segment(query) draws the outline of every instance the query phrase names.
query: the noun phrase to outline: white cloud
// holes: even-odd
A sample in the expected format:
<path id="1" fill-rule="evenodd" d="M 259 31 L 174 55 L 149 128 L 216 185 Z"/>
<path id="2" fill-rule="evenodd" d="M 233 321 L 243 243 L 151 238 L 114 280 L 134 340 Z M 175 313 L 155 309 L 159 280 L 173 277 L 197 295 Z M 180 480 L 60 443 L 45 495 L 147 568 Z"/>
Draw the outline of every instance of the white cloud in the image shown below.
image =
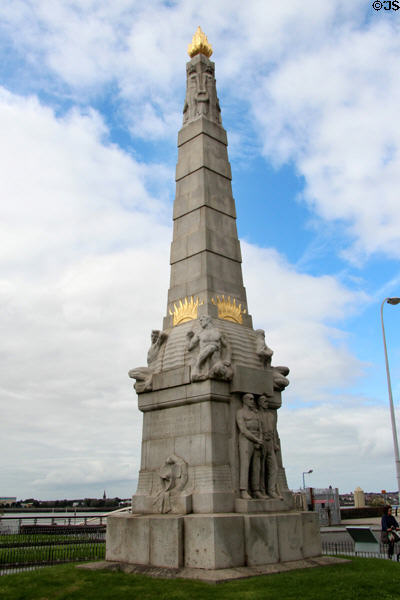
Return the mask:
<path id="1" fill-rule="evenodd" d="M 83 479 L 88 486 L 126 479 L 131 472 L 131 482 L 119 483 L 120 488 L 133 490 L 139 462 L 141 418 L 126 370 L 145 362 L 151 328 L 160 327 L 168 288 L 168 254 L 171 232 L 165 206 L 146 191 L 146 182 L 151 166 L 138 164 L 130 156 L 107 142 L 107 130 L 97 114 L 72 113 L 60 119 L 33 99 L 23 99 L 4 92 L 0 98 L 0 120 L 5 134 L 0 141 L 0 153 L 7 192 L 2 204 L 4 232 L 9 234 L 0 289 L 2 309 L 0 315 L 2 400 L 8 407 L 2 418 L 2 447 L 7 449 L 7 465 L 13 464 L 16 493 L 43 497 L 56 487 L 63 496 Z M 298 273 L 275 252 L 245 244 L 245 278 L 248 284 L 250 311 L 257 316 L 256 325 L 266 327 L 269 341 L 276 350 L 276 360 L 291 365 L 298 395 L 316 396 L 323 386 L 333 383 L 332 371 L 345 377 L 359 372 L 359 362 L 334 340 L 344 334 L 325 323 L 342 319 L 358 297 L 329 277 L 316 278 Z M 30 472 L 16 465 L 23 457 L 30 456 Z M 307 361 L 303 361 L 305 340 L 314 342 L 307 345 Z M 266 273 L 265 281 L 260 285 L 259 273 Z M 303 295 L 310 299 L 307 303 L 298 301 Z M 19 471 L 25 482 L 16 480 Z"/>
<path id="2" fill-rule="evenodd" d="M 14 96 L 2 89 L 0 93 L 0 123 L 5 136 L 0 149 L 3 190 L 3 258 L 14 270 L 22 261 L 26 267 L 27 256 L 32 266 L 41 257 L 37 266 L 50 268 L 54 251 L 58 251 L 58 260 L 66 264 L 83 251 L 96 254 L 105 250 L 112 251 L 127 247 L 134 228 L 138 239 L 152 215 L 159 213 L 161 223 L 166 208 L 146 191 L 146 183 L 149 173 L 158 165 L 141 165 L 116 146 L 106 143 L 107 132 L 99 115 L 93 111 L 85 116 L 73 110 L 61 119 L 55 119 L 51 110 L 40 105 L 34 97 L 26 99 Z M 143 248 L 151 240 L 144 235 L 140 240 Z M 159 238 L 158 225 L 154 222 L 154 239 Z M 161 179 L 167 175 L 163 167 L 157 171 Z M 59 269 L 58 263 L 52 268 Z"/>
<path id="3" fill-rule="evenodd" d="M 389 413 L 388 409 L 370 405 L 364 398 L 343 397 L 335 401 L 297 410 L 289 410 L 284 406 L 280 411 L 278 426 L 282 444 L 283 458 L 290 486 L 294 489 L 301 486 L 302 472 L 312 468 L 314 473 L 307 477 L 307 484 L 317 487 L 339 486 L 341 492 L 351 492 L 359 485 L 366 491 L 374 491 L 382 489 L 392 490 L 396 488 L 395 471 Z"/>
<path id="4" fill-rule="evenodd" d="M 377 252 L 396 258 L 400 255 L 400 229 L 397 191 L 399 187 L 399 128 L 397 114 L 400 93 L 395 60 L 390 59 L 400 53 L 397 19 L 384 19 L 361 0 L 328 2 L 293 0 L 289 3 L 273 4 L 253 0 L 248 3 L 206 0 L 199 5 L 183 2 L 167 5 L 159 0 L 144 5 L 133 0 L 82 2 L 67 0 L 50 5 L 44 0 L 32 4 L 24 0 L 4 0 L 0 8 L 4 35 L 36 71 L 37 85 L 45 86 L 43 69 L 57 80 L 47 84 L 50 91 L 66 86 L 70 95 L 80 102 L 88 101 L 112 85 L 120 98 L 120 108 L 132 135 L 147 138 L 171 138 L 179 125 L 184 92 L 184 60 L 187 44 L 196 26 L 200 23 L 214 46 L 220 95 L 238 100 L 232 107 L 232 114 L 236 114 L 238 101 L 247 128 L 253 127 L 268 159 L 278 163 L 292 161 L 306 183 L 304 199 L 323 221 L 333 221 L 350 236 L 349 247 L 339 249 L 347 259 L 356 263 Z M 251 125 L 247 114 L 250 106 L 255 120 Z M 237 133 L 245 145 L 246 139 L 238 125 Z"/>
<path id="5" fill-rule="evenodd" d="M 107 480 L 126 492 L 107 490 L 108 494 L 130 495 L 138 471 L 141 418 L 126 370 L 144 362 L 151 328 L 161 326 L 168 284 L 168 253 L 171 231 L 164 188 L 170 188 L 172 176 L 167 166 L 141 163 L 109 141 L 108 128 L 94 109 L 73 109 L 61 117 L 34 97 L 23 98 L 0 89 L 0 159 L 3 186 L 1 239 L 0 319 L 1 395 L 3 402 L 1 449 L 3 478 L 21 495 L 68 495 L 68 489 L 102 489 Z M 231 137 L 237 147 L 252 134 L 247 115 L 249 105 L 268 160 L 291 161 L 306 180 L 306 200 L 322 220 L 344 222 L 355 240 L 347 255 L 353 260 L 377 251 L 396 257 L 399 251 L 398 190 L 398 139 L 396 107 L 399 92 L 395 62 L 386 59 L 399 53 L 395 22 L 372 21 L 365 29 L 359 27 L 365 2 L 298 2 L 266 6 L 265 2 L 175 3 L 172 8 L 159 1 L 145 5 L 130 1 L 34 3 L 4 0 L 1 4 L 3 34 L 12 36 L 14 46 L 27 63 L 20 85 L 50 93 L 62 104 L 66 88 L 69 102 L 88 103 L 114 85 L 123 109 L 124 122 L 134 135 L 153 139 L 176 136 L 183 101 L 185 49 L 199 22 L 215 48 L 219 93 L 225 96 L 229 115 L 238 115 L 239 124 Z M 350 351 L 343 323 L 356 306 L 364 306 L 368 298 L 346 288 L 334 277 L 300 274 L 275 251 L 243 243 L 245 281 L 255 326 L 265 328 L 277 364 L 287 364 L 292 370 L 280 418 L 284 454 L 292 486 L 305 467 L 331 478 L 320 486 L 340 480 L 367 488 L 382 477 L 389 489 L 392 475 L 390 437 L 384 411 L 333 391 L 350 385 L 365 367 Z M 319 405 L 299 406 L 299 401 L 319 400 Z"/>
<path id="6" fill-rule="evenodd" d="M 343 221 L 354 243 L 346 252 L 347 259 L 358 260 L 376 252 L 382 252 L 392 257 L 400 257 L 400 221 L 398 206 L 400 151 L 400 131 L 396 115 L 400 97 L 400 87 L 395 66 L 384 57 L 397 55 L 400 49 L 396 26 L 379 22 L 362 31 L 349 31 L 344 28 L 337 37 L 330 37 L 317 49 L 313 48 L 282 61 L 264 80 L 254 98 L 254 109 L 257 121 L 264 127 L 264 151 L 267 156 L 278 162 L 293 160 L 306 182 L 305 199 L 323 220 Z"/>
<path id="7" fill-rule="evenodd" d="M 347 333 L 334 325 L 352 313 L 357 305 L 368 302 L 365 294 L 350 291 L 331 276 L 318 277 L 298 272 L 273 249 L 261 249 L 246 243 L 242 243 L 244 262 L 243 269 L 248 292 L 249 311 L 253 314 L 254 328 L 263 327 L 266 331 L 266 339 L 274 351 L 273 365 L 285 364 L 291 369 L 290 379 L 293 385 L 286 392 L 287 400 L 292 401 L 296 399 L 320 401 L 326 390 L 349 385 L 363 372 L 363 364 L 347 349 Z"/>
<path id="8" fill-rule="evenodd" d="M 4 134 L 0 143 L 0 153 L 5 191 L 1 207 L 1 233 L 3 246 L 0 300 L 2 402 L 7 408 L 2 417 L 4 470 L 23 455 L 30 456 L 30 476 L 23 485 L 26 493 L 37 486 L 44 492 L 53 479 L 71 481 L 71 472 L 87 472 L 87 482 L 94 481 L 99 474 L 92 466 L 104 449 L 102 460 L 118 463 L 134 462 L 131 478 L 136 477 L 140 448 L 132 440 L 133 432 L 139 437 L 141 417 L 135 406 L 135 397 L 126 371 L 142 361 L 148 347 L 150 330 L 161 323 L 160 307 L 165 306 L 168 277 L 168 258 L 165 250 L 169 245 L 171 232 L 165 204 L 148 194 L 146 183 L 154 165 L 141 165 L 115 146 L 107 144 L 107 131 L 96 113 L 84 116 L 74 112 L 60 119 L 33 99 L 23 99 L 4 92 L 0 97 L 0 120 Z M 53 455 L 59 460 L 53 468 L 50 463 Z M 114 480 L 121 467 L 115 466 Z M 162 178 L 166 170 L 157 170 Z M 113 471 L 104 466 L 104 473 Z"/>

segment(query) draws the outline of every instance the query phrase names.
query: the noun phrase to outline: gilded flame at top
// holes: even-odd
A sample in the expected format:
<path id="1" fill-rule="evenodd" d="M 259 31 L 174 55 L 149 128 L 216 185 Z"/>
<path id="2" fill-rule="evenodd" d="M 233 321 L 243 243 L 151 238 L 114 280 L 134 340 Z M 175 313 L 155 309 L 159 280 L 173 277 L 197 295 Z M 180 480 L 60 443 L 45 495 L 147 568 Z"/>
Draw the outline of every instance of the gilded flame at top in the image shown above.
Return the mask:
<path id="1" fill-rule="evenodd" d="M 213 52 L 212 48 L 208 41 L 206 36 L 199 25 L 192 39 L 191 43 L 188 47 L 188 53 L 191 58 L 198 54 L 203 54 L 209 58 Z"/>

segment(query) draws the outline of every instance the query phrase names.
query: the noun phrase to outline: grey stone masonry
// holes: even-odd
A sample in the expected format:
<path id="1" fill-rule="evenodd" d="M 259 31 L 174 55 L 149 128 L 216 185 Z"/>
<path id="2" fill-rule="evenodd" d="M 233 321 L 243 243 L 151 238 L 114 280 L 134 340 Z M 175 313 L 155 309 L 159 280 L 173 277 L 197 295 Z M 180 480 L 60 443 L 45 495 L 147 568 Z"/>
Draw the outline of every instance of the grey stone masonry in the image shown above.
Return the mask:
<path id="1" fill-rule="evenodd" d="M 281 458 L 279 438 L 274 425 L 268 435 L 274 435 L 273 447 L 268 445 L 274 480 L 268 496 L 263 444 L 261 439 L 253 453 L 254 440 L 238 430 L 237 415 L 242 406 L 242 394 L 251 394 L 254 400 L 264 394 L 268 399 L 269 410 L 276 414 L 281 405 L 282 373 L 271 366 L 272 350 L 267 347 L 263 330 L 253 330 L 251 318 L 248 314 L 246 292 L 243 284 L 240 246 L 237 233 L 235 205 L 231 188 L 231 172 L 227 150 L 227 136 L 222 124 L 214 74 L 214 64 L 205 55 L 197 55 L 187 63 L 187 91 L 184 109 L 183 126 L 178 135 L 178 160 L 176 172 L 176 196 L 173 215 L 174 225 L 171 253 L 171 276 L 167 312 L 162 331 L 152 330 L 147 366 L 131 369 L 130 376 L 136 379 L 135 388 L 139 395 L 138 406 L 143 413 L 141 465 L 137 490 L 132 499 L 132 512 L 139 514 L 174 513 L 178 514 L 289 511 L 293 508 L 292 496 L 288 489 Z M 175 309 L 183 306 L 186 301 L 186 308 L 176 317 Z M 259 412 L 249 415 L 250 420 L 259 418 Z"/>
<path id="2" fill-rule="evenodd" d="M 107 560 L 150 568 L 220 570 L 306 560 L 321 554 L 318 515 L 298 512 L 287 484 L 278 429 L 278 411 L 282 404 L 282 393 L 289 383 L 287 367 L 272 365 L 273 350 L 268 346 L 264 330 L 253 328 L 242 276 L 242 260 L 236 225 L 236 211 L 231 186 L 231 172 L 227 150 L 227 136 L 222 124 L 213 64 L 204 54 L 196 54 L 187 64 L 187 84 L 182 127 L 178 136 L 178 159 L 176 171 L 176 195 L 173 214 L 174 225 L 171 249 L 171 275 L 166 314 L 162 328 L 151 331 L 146 363 L 130 369 L 143 419 L 140 468 L 136 493 L 132 497 L 131 514 L 110 516 L 107 526 Z"/>
<path id="3" fill-rule="evenodd" d="M 108 517 L 106 560 L 157 567 L 207 569 L 219 570 L 229 568 L 250 567 L 294 561 L 321 556 L 321 544 L 317 514 L 304 512 L 290 513 L 277 512 L 273 514 L 251 514 L 247 515 L 235 513 L 228 514 L 186 515 L 135 515 L 129 516 L 118 514 Z"/>
<path id="4" fill-rule="evenodd" d="M 171 266 L 170 287 L 168 294 L 167 316 L 164 321 L 164 330 L 172 326 L 170 313 L 175 303 L 184 298 L 197 297 L 204 307 L 199 313 L 216 316 L 216 310 L 211 300 L 216 295 L 234 298 L 247 313 L 247 299 L 242 277 L 240 244 L 237 236 L 235 203 L 232 195 L 230 163 L 228 159 L 226 130 L 222 127 L 214 74 L 214 63 L 201 54 L 194 57 L 187 65 L 188 83 L 183 126 L 178 135 L 178 160 L 176 170 L 176 194 L 173 213 L 174 227 L 170 259 Z M 208 102 L 195 101 L 196 96 L 202 98 L 202 89 L 207 91 Z M 246 313 L 242 318 L 245 325 L 252 327 L 251 317 Z"/>

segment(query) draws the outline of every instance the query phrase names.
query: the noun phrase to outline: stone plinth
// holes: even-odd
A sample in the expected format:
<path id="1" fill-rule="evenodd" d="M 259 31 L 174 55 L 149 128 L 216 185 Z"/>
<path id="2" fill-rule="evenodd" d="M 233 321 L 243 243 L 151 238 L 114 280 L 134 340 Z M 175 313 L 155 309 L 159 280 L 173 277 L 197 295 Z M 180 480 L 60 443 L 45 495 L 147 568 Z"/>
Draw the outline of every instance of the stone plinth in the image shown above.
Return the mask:
<path id="1" fill-rule="evenodd" d="M 248 500 L 240 498 L 235 498 L 235 512 L 252 514 L 257 513 L 273 513 L 292 510 L 294 507 L 293 495 L 289 492 L 284 492 L 281 498 L 271 499 L 254 499 Z"/>
<path id="2" fill-rule="evenodd" d="M 184 379 L 184 369 L 176 369 L 154 376 L 155 387 L 162 383 L 170 386 L 139 395 L 139 407 L 143 412 L 143 426 L 141 464 L 137 491 L 132 500 L 132 512 L 141 514 L 171 512 L 176 514 L 203 513 L 249 512 L 254 513 L 291 510 L 293 506 L 292 494 L 288 491 L 283 468 L 280 469 L 281 480 L 280 485 L 282 499 L 264 500 L 243 500 L 239 498 L 238 435 L 235 416 L 240 403 L 240 393 L 231 391 L 236 384 L 222 381 L 210 380 L 192 383 Z M 188 466 L 188 480 L 181 495 L 175 493 L 170 497 L 168 510 L 161 510 L 158 500 L 162 491 L 160 470 L 170 455 L 182 457 Z M 265 371 L 266 386 L 270 384 L 269 372 Z M 281 401 L 279 392 L 275 403 L 279 406 Z M 256 370 L 249 368 L 249 374 Z"/>
<path id="3" fill-rule="evenodd" d="M 181 566 L 183 562 L 183 546 L 182 542 L 183 532 L 183 517 L 177 516 L 165 518 L 164 516 L 134 516 L 117 515 L 108 517 L 106 548 L 106 559 L 133 564 L 160 566 L 172 568 Z"/>
<path id="4" fill-rule="evenodd" d="M 186 514 L 192 511 L 196 513 L 233 512 L 235 487 L 232 478 L 231 460 L 232 450 L 232 431 L 231 400 L 228 383 L 210 380 L 193 384 L 179 385 L 170 388 L 141 395 L 139 404 L 144 413 L 143 417 L 142 458 L 137 491 L 132 500 L 132 513 L 161 513 L 158 499 L 162 493 L 162 482 L 159 472 L 170 455 L 182 457 L 187 465 L 187 481 L 184 492 L 171 494 L 167 512 Z"/>
<path id="5" fill-rule="evenodd" d="M 267 514 L 244 514 L 232 513 L 207 515 L 203 514 L 177 515 L 113 515 L 108 518 L 107 531 L 106 560 L 155 567 L 207 569 L 223 569 L 247 566 L 251 567 L 307 559 L 321 554 L 321 547 L 318 516 L 312 513 L 287 512 Z"/>

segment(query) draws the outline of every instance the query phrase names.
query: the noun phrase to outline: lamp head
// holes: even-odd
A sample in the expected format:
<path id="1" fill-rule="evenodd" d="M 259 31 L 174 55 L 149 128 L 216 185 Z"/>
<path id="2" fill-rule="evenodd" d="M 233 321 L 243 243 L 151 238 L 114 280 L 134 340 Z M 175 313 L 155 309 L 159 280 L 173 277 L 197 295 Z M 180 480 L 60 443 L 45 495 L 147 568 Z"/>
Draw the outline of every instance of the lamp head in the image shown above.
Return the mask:
<path id="1" fill-rule="evenodd" d="M 387 298 L 387 303 L 391 304 L 392 305 L 396 305 L 400 303 L 400 298 L 398 297 Z"/>

